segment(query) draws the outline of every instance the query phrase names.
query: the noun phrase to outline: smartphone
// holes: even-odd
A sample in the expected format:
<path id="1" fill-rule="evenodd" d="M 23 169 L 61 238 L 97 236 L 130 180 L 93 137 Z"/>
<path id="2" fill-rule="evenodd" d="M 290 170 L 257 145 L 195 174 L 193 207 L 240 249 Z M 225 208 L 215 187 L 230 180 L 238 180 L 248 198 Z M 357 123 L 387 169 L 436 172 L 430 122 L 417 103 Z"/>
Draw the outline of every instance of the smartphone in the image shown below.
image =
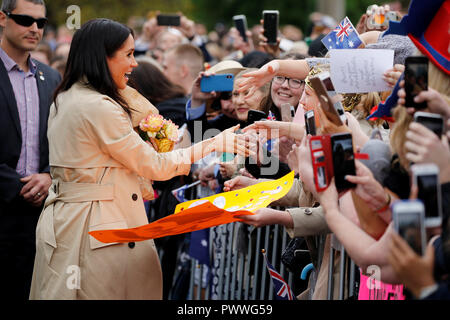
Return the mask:
<path id="1" fill-rule="evenodd" d="M 345 177 L 347 175 L 356 175 L 353 147 L 352 136 L 350 133 L 345 133 L 341 134 L 335 134 L 331 136 L 331 146 L 333 161 L 333 165 L 335 180 L 336 187 L 339 192 L 356 187 L 356 185 L 346 180 Z"/>
<path id="2" fill-rule="evenodd" d="M 405 70 L 404 74 L 405 82 L 404 87 L 406 95 L 405 102 L 405 107 L 413 107 L 416 109 L 423 109 L 427 107 L 426 101 L 419 103 L 415 103 L 414 99 L 420 92 L 428 89 L 428 57 L 415 57 L 411 56 L 406 58 L 405 63 Z"/>
<path id="3" fill-rule="evenodd" d="M 322 80 L 318 77 L 314 77 L 310 79 L 311 85 L 312 86 L 320 102 L 320 106 L 329 120 L 336 125 L 339 126 L 343 125 L 344 123 L 335 107 L 333 101 L 329 95 L 327 90 Z"/>
<path id="4" fill-rule="evenodd" d="M 261 121 L 259 120 L 267 119 L 267 115 L 263 111 L 250 109 L 248 112 L 247 125 L 251 125 L 252 124 L 256 121 Z"/>
<path id="5" fill-rule="evenodd" d="M 205 76 L 201 78 L 200 87 L 202 92 L 213 92 L 211 91 L 220 92 L 228 92 L 233 90 L 234 76 L 233 74 L 217 74 L 215 75 Z"/>
<path id="6" fill-rule="evenodd" d="M 157 24 L 160 26 L 180 26 L 180 15 L 172 14 L 160 14 L 156 16 L 157 20 Z"/>
<path id="7" fill-rule="evenodd" d="M 406 241 L 417 254 L 422 255 L 424 254 L 426 246 L 426 237 L 424 219 L 424 204 L 419 200 L 405 200 L 401 201 L 396 201 L 392 206 L 392 212 L 395 231 Z"/>
<path id="8" fill-rule="evenodd" d="M 442 135 L 444 130 L 444 120 L 442 116 L 438 114 L 418 111 L 419 112 L 415 112 L 414 117 L 414 121 L 419 123 L 423 125 L 427 128 L 432 131 L 433 131 L 440 139 Z"/>
<path id="9" fill-rule="evenodd" d="M 277 10 L 264 10 L 263 13 L 263 21 L 264 35 L 267 39 L 267 43 L 269 44 L 273 44 L 273 45 L 277 44 L 278 29 L 279 23 L 279 11 Z"/>
<path id="10" fill-rule="evenodd" d="M 245 42 L 248 42 L 247 35 L 246 36 L 247 26 L 247 20 L 245 15 L 236 15 L 232 17 L 236 28 L 239 32 L 241 36 Z"/>
<path id="11" fill-rule="evenodd" d="M 439 182 L 439 169 L 437 165 L 433 164 L 413 164 L 411 168 L 413 179 L 413 184 L 418 187 L 418 199 L 423 201 L 425 213 L 425 227 L 437 227 L 442 225 L 442 205 L 441 190 Z"/>
<path id="12" fill-rule="evenodd" d="M 305 113 L 305 126 L 307 134 L 314 136 L 317 134 L 316 131 L 315 117 L 314 110 L 310 110 Z"/>
<path id="13" fill-rule="evenodd" d="M 282 121 L 287 122 L 292 122 L 292 121 L 295 116 L 295 108 L 289 103 L 285 103 L 280 106 L 281 115 Z"/>

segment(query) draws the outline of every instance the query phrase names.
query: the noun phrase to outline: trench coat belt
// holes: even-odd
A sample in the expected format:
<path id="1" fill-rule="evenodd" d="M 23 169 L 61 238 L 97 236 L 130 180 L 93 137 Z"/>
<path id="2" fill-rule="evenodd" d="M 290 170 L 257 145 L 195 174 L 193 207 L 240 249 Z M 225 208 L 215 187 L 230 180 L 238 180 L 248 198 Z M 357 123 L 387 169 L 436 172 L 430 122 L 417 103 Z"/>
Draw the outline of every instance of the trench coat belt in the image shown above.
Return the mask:
<path id="1" fill-rule="evenodd" d="M 97 201 L 112 200 L 114 199 L 114 184 L 102 184 L 81 183 L 65 182 L 55 179 L 50 187 L 48 196 L 45 202 L 43 211 L 40 218 L 42 232 L 40 233 L 44 242 L 51 246 L 45 248 L 44 253 L 47 261 L 49 264 L 53 251 L 53 249 L 57 247 L 53 221 L 53 214 L 54 204 L 59 201 L 70 203 L 76 203 Z"/>
<path id="2" fill-rule="evenodd" d="M 86 202 L 110 200 L 114 200 L 114 185 L 112 184 L 77 183 L 69 182 L 65 182 L 58 180 L 53 180 L 49 192 L 45 207 L 57 201 L 68 202 L 66 203 Z"/>

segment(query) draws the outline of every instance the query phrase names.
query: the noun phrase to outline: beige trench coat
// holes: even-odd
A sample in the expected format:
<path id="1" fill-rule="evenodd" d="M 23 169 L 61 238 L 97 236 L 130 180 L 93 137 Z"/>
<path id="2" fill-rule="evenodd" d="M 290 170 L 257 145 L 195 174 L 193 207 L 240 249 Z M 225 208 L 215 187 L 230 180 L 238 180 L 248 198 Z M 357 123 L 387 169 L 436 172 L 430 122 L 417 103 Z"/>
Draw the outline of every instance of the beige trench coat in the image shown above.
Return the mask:
<path id="1" fill-rule="evenodd" d="M 160 264 L 153 240 L 127 244 L 107 244 L 99 242 L 89 235 L 89 231 L 107 229 L 117 229 L 137 227 L 148 223 L 144 207 L 139 176 L 154 180 L 166 180 L 178 175 L 188 174 L 190 167 L 189 157 L 183 149 L 160 155 L 141 139 L 134 130 L 129 116 L 115 101 L 77 82 L 67 91 L 59 95 L 57 112 L 52 104 L 48 124 L 48 132 L 51 173 L 53 182 L 36 230 L 36 254 L 30 299 L 162 299 L 162 280 Z M 134 126 L 139 122 L 133 118 Z"/>

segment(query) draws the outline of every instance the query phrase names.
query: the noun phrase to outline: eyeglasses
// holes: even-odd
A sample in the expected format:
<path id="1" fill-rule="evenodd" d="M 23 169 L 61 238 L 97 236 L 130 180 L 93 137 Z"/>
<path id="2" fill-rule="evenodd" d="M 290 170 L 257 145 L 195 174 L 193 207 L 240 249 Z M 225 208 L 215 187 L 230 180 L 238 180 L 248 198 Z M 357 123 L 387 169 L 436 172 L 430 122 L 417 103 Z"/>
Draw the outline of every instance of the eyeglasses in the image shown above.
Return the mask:
<path id="1" fill-rule="evenodd" d="M 7 16 L 13 20 L 19 25 L 27 27 L 29 27 L 35 23 L 36 21 L 37 26 L 39 29 L 43 29 L 46 24 L 48 20 L 47 18 L 40 18 L 36 19 L 30 16 L 26 15 L 20 15 L 14 14 L 4 11 L 3 11 Z"/>
<path id="2" fill-rule="evenodd" d="M 273 78 L 273 82 L 279 85 L 283 84 L 286 81 L 284 80 L 288 80 L 288 84 L 290 88 L 296 89 L 301 87 L 304 83 L 304 81 L 296 79 L 289 78 L 282 76 L 277 76 Z"/>

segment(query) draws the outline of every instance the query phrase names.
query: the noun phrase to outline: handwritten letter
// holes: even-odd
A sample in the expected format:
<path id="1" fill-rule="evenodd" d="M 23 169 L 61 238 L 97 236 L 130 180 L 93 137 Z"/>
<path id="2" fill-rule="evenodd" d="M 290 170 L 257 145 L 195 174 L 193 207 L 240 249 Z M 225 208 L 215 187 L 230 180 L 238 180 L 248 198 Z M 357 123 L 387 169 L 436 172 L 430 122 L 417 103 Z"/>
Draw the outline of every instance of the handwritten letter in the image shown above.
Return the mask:
<path id="1" fill-rule="evenodd" d="M 394 51 L 382 49 L 341 49 L 330 51 L 331 67 L 330 66 L 331 75 L 331 79 L 335 88 L 338 93 L 362 93 L 378 91 L 389 91 L 393 88 L 389 88 L 382 77 L 385 71 L 393 67 L 393 63 Z"/>

